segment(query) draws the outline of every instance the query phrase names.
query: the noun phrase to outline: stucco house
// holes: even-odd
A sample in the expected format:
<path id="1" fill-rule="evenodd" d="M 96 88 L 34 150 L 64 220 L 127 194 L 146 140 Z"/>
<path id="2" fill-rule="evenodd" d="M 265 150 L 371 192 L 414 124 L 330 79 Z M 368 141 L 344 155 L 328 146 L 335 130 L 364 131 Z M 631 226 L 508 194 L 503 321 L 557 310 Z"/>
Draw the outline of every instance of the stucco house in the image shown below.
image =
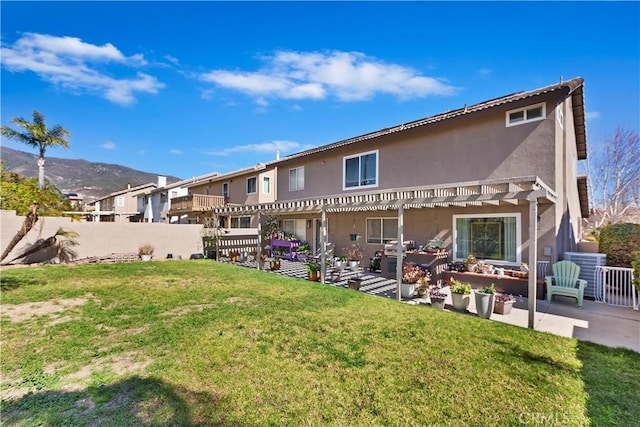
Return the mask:
<path id="1" fill-rule="evenodd" d="M 267 215 L 277 216 L 281 228 L 309 242 L 314 250 L 328 240 L 340 248 L 348 246 L 356 235 L 368 258 L 391 241 L 412 240 L 417 246 L 433 239 L 441 239 L 452 260 L 463 260 L 471 253 L 496 265 L 512 267 L 539 259 L 557 261 L 566 252 L 575 250 L 581 232 L 582 218 L 589 215 L 585 177 L 578 176 L 578 161 L 587 159 L 583 78 L 575 78 L 541 88 L 512 94 L 308 150 L 270 162 L 216 177 L 206 185 L 194 185 L 189 192 L 219 198 L 208 210 L 237 224 L 241 221 L 252 228 Z"/>
<path id="2" fill-rule="evenodd" d="M 93 206 L 93 210 L 87 213 L 92 215 L 94 222 L 112 222 L 117 221 L 124 222 L 135 221 L 140 222 L 143 211 L 143 206 L 139 204 L 138 195 L 143 194 L 148 191 L 157 187 L 157 183 L 148 183 L 136 186 L 129 185 L 124 189 L 113 192 L 101 198 L 95 200 L 90 206 Z"/>

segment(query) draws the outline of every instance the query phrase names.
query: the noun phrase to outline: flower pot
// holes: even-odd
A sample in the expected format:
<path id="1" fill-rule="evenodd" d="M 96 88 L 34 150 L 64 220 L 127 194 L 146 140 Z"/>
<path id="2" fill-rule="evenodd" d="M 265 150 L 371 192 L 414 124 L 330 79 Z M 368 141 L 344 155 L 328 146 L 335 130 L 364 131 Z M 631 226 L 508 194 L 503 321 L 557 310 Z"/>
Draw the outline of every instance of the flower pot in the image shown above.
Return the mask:
<path id="1" fill-rule="evenodd" d="M 466 311 L 469 305 L 470 301 L 470 295 L 468 294 L 451 293 L 452 301 L 454 309 L 458 311 Z"/>
<path id="2" fill-rule="evenodd" d="M 144 261 L 150 261 L 152 256 L 150 255 L 141 255 L 141 260 Z"/>
<path id="3" fill-rule="evenodd" d="M 438 308 L 440 309 L 444 309 L 445 305 L 445 298 L 442 298 L 430 297 L 430 302 L 432 307 Z"/>
<path id="4" fill-rule="evenodd" d="M 467 270 L 470 272 L 475 272 L 477 267 L 477 264 L 468 264 L 467 266 Z"/>
<path id="5" fill-rule="evenodd" d="M 359 261 L 349 261 L 350 270 L 355 271 L 357 270 L 359 265 Z"/>
<path id="6" fill-rule="evenodd" d="M 349 279 L 348 281 L 348 285 L 349 289 L 356 290 L 356 292 L 360 288 L 362 280 L 358 279 Z"/>
<path id="7" fill-rule="evenodd" d="M 515 302 L 516 301 L 508 301 L 504 302 L 500 301 L 496 301 L 495 303 L 493 312 L 497 314 L 506 315 L 510 314 L 512 308 Z"/>
<path id="8" fill-rule="evenodd" d="M 409 299 L 413 298 L 415 292 L 418 286 L 418 284 L 401 283 L 401 297 L 407 299 Z"/>
<path id="9" fill-rule="evenodd" d="M 279 270 L 281 266 L 281 265 L 280 261 L 270 261 L 270 269 L 273 270 Z"/>
<path id="10" fill-rule="evenodd" d="M 475 291 L 475 297 L 477 316 L 484 318 L 489 319 L 493 311 L 495 299 L 495 294 L 492 294 Z"/>
<path id="11" fill-rule="evenodd" d="M 320 271 L 308 271 L 308 280 L 313 281 L 319 281 L 320 279 Z"/>

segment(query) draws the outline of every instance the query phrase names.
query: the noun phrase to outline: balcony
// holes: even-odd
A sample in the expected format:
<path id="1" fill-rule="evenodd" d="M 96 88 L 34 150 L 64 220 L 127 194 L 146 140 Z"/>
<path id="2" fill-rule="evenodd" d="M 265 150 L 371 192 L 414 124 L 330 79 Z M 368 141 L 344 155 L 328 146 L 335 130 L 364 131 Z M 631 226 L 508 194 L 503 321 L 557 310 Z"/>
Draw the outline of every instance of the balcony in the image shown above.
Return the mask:
<path id="1" fill-rule="evenodd" d="M 221 207 L 227 205 L 223 196 L 219 196 L 196 194 L 178 197 L 171 199 L 171 205 L 170 212 L 174 213 L 183 212 L 181 213 L 205 211 L 215 207 Z"/>

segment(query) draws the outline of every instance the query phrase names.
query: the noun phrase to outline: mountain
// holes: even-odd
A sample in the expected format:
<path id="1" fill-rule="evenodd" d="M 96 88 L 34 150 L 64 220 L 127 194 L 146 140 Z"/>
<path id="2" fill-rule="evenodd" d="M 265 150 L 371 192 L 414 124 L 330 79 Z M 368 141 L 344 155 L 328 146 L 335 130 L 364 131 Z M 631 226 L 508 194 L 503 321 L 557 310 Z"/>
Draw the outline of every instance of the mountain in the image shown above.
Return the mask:
<path id="1" fill-rule="evenodd" d="M 125 188 L 129 184 L 136 186 L 152 182 L 157 183 L 159 175 L 167 177 L 167 185 L 182 180 L 177 177 L 154 173 L 145 172 L 114 164 L 91 162 L 80 159 L 67 159 L 51 157 L 45 157 L 45 177 L 64 193 L 76 193 L 87 202 Z M 37 155 L 1 146 L 0 151 L 1 162 L 6 169 L 28 177 L 38 177 Z"/>

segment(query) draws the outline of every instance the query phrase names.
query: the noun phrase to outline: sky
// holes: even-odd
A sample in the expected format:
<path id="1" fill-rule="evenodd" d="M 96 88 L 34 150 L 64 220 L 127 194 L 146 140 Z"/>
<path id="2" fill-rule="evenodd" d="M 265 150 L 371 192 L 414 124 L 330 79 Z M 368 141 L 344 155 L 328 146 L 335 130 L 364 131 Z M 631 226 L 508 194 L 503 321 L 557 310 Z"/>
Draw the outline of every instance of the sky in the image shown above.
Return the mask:
<path id="1" fill-rule="evenodd" d="M 617 128 L 640 131 L 640 2 L 176 2 L 19 2 L 3 0 L 0 4 L 1 124 L 17 129 L 10 120 L 18 116 L 32 121 L 32 110 L 42 112 L 49 127 L 57 124 L 70 131 L 70 149 L 51 148 L 46 156 L 119 164 L 143 171 L 185 179 L 213 172 L 223 173 L 275 160 L 277 151 L 283 156 L 517 92 L 535 89 L 576 77 L 584 77 L 589 155 L 596 153 Z M 4 146 L 38 154 L 25 144 L 2 139 Z"/>

